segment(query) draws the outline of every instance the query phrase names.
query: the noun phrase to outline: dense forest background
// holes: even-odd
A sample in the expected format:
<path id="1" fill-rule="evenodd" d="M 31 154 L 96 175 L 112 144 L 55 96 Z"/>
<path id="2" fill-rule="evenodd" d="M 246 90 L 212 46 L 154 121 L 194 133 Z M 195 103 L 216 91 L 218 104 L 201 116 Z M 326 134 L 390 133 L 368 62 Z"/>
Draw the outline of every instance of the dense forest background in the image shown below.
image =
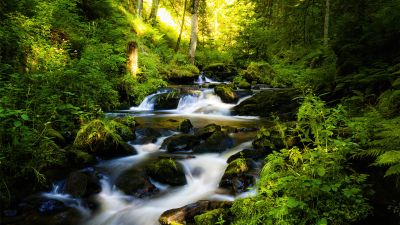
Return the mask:
<path id="1" fill-rule="evenodd" d="M 234 87 L 247 88 L 255 84 L 264 84 L 274 87 L 296 88 L 302 95 L 303 103 L 298 112 L 296 131 L 308 144 L 308 151 L 291 148 L 268 156 L 269 170 L 263 170 L 258 186 L 260 195 L 235 202 L 230 216 L 238 224 L 328 224 L 362 223 L 367 216 L 369 222 L 383 218 L 395 220 L 399 217 L 400 131 L 400 0 L 365 0 L 353 1 L 335 0 L 179 0 L 175 1 L 109 0 L 2 0 L 0 5 L 0 198 L 3 206 L 9 205 L 32 192 L 49 185 L 48 174 L 51 168 L 71 166 L 78 157 L 86 158 L 90 153 L 79 150 L 74 142 L 80 128 L 91 121 L 104 118 L 105 112 L 125 108 L 141 102 L 144 97 L 169 84 L 190 82 L 202 71 L 208 71 L 223 80 L 231 80 Z M 270 134 L 262 129 L 256 137 L 261 141 Z M 343 195 L 337 195 L 337 187 L 343 187 L 340 191 Z"/>

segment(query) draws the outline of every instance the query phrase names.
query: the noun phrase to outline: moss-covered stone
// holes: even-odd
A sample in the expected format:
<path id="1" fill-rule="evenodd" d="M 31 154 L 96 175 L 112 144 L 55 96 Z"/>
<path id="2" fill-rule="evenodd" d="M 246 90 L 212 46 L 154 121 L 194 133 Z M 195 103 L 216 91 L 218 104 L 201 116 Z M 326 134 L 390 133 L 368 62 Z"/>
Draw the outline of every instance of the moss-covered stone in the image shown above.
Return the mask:
<path id="1" fill-rule="evenodd" d="M 197 225 L 213 225 L 217 223 L 219 221 L 220 217 L 223 218 L 225 211 L 223 208 L 219 208 L 217 209 L 211 210 L 204 213 L 196 216 L 194 217 L 195 223 Z"/>
<path id="2" fill-rule="evenodd" d="M 97 161 L 96 158 L 92 155 L 84 151 L 73 149 L 71 149 L 66 151 L 66 157 L 68 165 L 75 168 L 83 168 L 88 166 L 93 165 L 98 162 Z"/>
<path id="3" fill-rule="evenodd" d="M 196 136 L 188 134 L 176 134 L 164 140 L 161 147 L 169 152 L 186 151 L 191 149 L 196 145 L 200 143 L 200 140 Z"/>
<path id="4" fill-rule="evenodd" d="M 186 184 L 186 179 L 182 165 L 177 162 L 174 159 L 170 158 L 168 159 L 162 159 L 152 163 L 146 166 L 146 174 L 156 181 L 174 186 L 177 186 Z"/>
<path id="5" fill-rule="evenodd" d="M 154 109 L 157 110 L 167 110 L 176 109 L 178 105 L 179 101 L 181 97 L 181 93 L 177 92 L 167 92 L 169 93 L 160 94 L 158 95 L 156 100 L 154 104 Z"/>
<path id="6" fill-rule="evenodd" d="M 193 126 L 190 120 L 188 119 L 184 119 L 186 120 L 183 120 L 180 124 L 178 128 L 179 131 L 185 133 L 189 133 L 191 130 L 192 132 Z"/>
<path id="7" fill-rule="evenodd" d="M 210 124 L 204 127 L 199 128 L 195 131 L 195 135 L 200 138 L 202 139 L 206 139 L 207 138 L 217 131 L 221 131 L 221 126 L 220 126 L 216 124 Z"/>
<path id="8" fill-rule="evenodd" d="M 233 90 L 232 88 L 226 85 L 219 85 L 214 88 L 215 94 L 219 96 L 224 103 L 237 103 L 238 99 L 239 99 L 237 95 Z"/>
<path id="9" fill-rule="evenodd" d="M 251 83 L 254 82 L 259 83 L 270 84 L 276 75 L 276 73 L 268 62 L 251 62 L 245 71 L 243 71 L 243 76 L 247 81 Z"/>
<path id="10" fill-rule="evenodd" d="M 135 170 L 131 169 L 133 170 L 128 170 L 122 173 L 117 179 L 115 185 L 126 194 L 131 195 L 137 197 L 146 197 L 151 195 L 157 192 L 158 190 L 150 181 L 147 177 L 146 175 L 139 171 Z"/>
<path id="11" fill-rule="evenodd" d="M 254 161 L 250 159 L 239 158 L 230 162 L 220 182 L 219 186 L 228 190 L 232 194 L 237 194 L 242 193 L 248 190 L 248 188 L 254 185 L 257 174 L 257 167 Z"/>
<path id="12" fill-rule="evenodd" d="M 216 63 L 212 63 L 208 65 L 203 68 L 203 71 L 206 76 L 211 77 L 216 80 L 221 81 L 226 81 L 230 80 L 235 76 L 238 74 L 237 68 L 236 66 L 232 64 L 227 64 L 218 62 Z"/>
<path id="13" fill-rule="evenodd" d="M 71 195 L 75 197 L 87 197 L 94 194 L 98 193 L 101 191 L 101 187 L 99 178 L 93 173 L 76 171 L 69 174 L 69 175 L 66 181 L 66 192 Z"/>
<path id="14" fill-rule="evenodd" d="M 298 100 L 296 98 L 298 95 L 298 91 L 291 89 L 284 90 L 265 90 L 260 92 L 256 94 L 250 98 L 245 100 L 238 105 L 233 108 L 233 112 L 237 115 L 258 116 L 268 117 L 273 116 L 278 116 L 282 120 L 286 120 L 295 119 L 296 114 L 299 106 Z"/>
<path id="15" fill-rule="evenodd" d="M 164 225 L 183 224 L 194 224 L 195 220 L 194 217 L 205 213 L 212 210 L 222 208 L 226 210 L 233 204 L 230 202 L 223 202 L 203 200 L 178 208 L 172 209 L 166 211 L 160 216 L 159 220 L 160 224 Z"/>
<path id="16" fill-rule="evenodd" d="M 198 145 L 193 148 L 193 152 L 196 153 L 210 153 L 208 152 L 215 153 L 220 153 L 224 151 L 233 146 L 234 142 L 234 141 L 229 135 L 224 132 L 220 131 L 215 131 L 215 132 L 211 134 L 212 135 L 205 139 L 205 141 Z"/>
<path id="17" fill-rule="evenodd" d="M 194 65 L 190 64 L 182 65 L 171 64 L 161 69 L 160 73 L 165 79 L 171 83 L 178 84 L 193 84 L 193 83 L 198 76 L 200 72 L 198 68 Z"/>

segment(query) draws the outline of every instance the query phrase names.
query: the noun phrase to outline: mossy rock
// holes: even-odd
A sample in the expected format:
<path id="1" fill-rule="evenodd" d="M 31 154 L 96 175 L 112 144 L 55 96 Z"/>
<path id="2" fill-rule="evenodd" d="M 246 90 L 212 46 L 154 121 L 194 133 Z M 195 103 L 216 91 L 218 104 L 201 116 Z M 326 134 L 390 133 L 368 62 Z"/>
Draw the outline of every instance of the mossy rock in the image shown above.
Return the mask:
<path id="1" fill-rule="evenodd" d="M 86 197 L 99 193 L 101 190 L 100 180 L 98 176 L 94 173 L 86 172 L 76 171 L 69 174 L 69 175 L 66 181 L 66 193 L 67 193 L 75 197 Z"/>
<path id="2" fill-rule="evenodd" d="M 179 126 L 178 129 L 179 131 L 185 133 L 190 133 L 192 131 L 193 127 L 193 126 L 190 120 L 188 119 L 183 120 L 182 123 L 181 121 Z"/>
<path id="3" fill-rule="evenodd" d="M 251 62 L 245 71 L 243 71 L 243 76 L 247 81 L 251 83 L 254 82 L 259 83 L 270 84 L 276 75 L 276 72 L 275 72 L 270 64 L 266 62 Z"/>
<path id="4" fill-rule="evenodd" d="M 226 189 L 232 194 L 236 195 L 244 192 L 248 190 L 248 188 L 254 186 L 257 174 L 257 167 L 254 161 L 250 159 L 239 158 L 230 162 L 220 182 L 219 187 Z"/>
<path id="5" fill-rule="evenodd" d="M 84 151 L 73 149 L 71 149 L 66 151 L 66 156 L 68 165 L 77 168 L 83 168 L 96 164 L 97 162 L 96 158 L 92 155 Z"/>
<path id="6" fill-rule="evenodd" d="M 218 81 L 225 81 L 232 80 L 232 78 L 238 74 L 238 70 L 236 66 L 232 64 L 218 63 L 212 63 L 208 65 L 203 68 L 203 71 L 205 75 L 214 79 Z"/>
<path id="7" fill-rule="evenodd" d="M 217 209 L 211 210 L 204 213 L 196 216 L 194 217 L 195 223 L 197 225 L 213 225 L 217 223 L 219 221 L 220 217 L 224 218 L 225 211 L 223 208 L 219 208 Z"/>
<path id="8" fill-rule="evenodd" d="M 195 65 L 190 64 L 182 65 L 171 64 L 161 69 L 160 73 L 165 79 L 171 83 L 178 84 L 193 84 L 194 82 L 197 78 L 200 71 Z"/>
<path id="9" fill-rule="evenodd" d="M 253 147 L 258 150 L 263 150 L 267 152 L 267 154 L 271 153 L 274 150 L 279 150 L 285 148 L 291 148 L 295 146 L 300 146 L 300 140 L 298 136 L 291 128 L 296 124 L 288 122 L 266 128 L 262 127 L 257 134 L 256 138 L 252 142 Z M 284 137 L 281 136 L 283 132 Z"/>
<path id="10" fill-rule="evenodd" d="M 224 132 L 220 131 L 216 131 L 210 135 L 204 142 L 194 147 L 193 150 L 194 153 L 220 153 L 226 150 L 234 145 L 234 141 L 229 135 Z"/>
<path id="11" fill-rule="evenodd" d="M 153 185 L 145 174 L 139 171 L 133 169 L 123 172 L 117 179 L 115 185 L 126 194 L 141 198 L 142 197 L 147 197 L 152 195 L 158 192 L 158 189 Z"/>
<path id="12" fill-rule="evenodd" d="M 200 143 L 200 140 L 196 136 L 188 134 L 176 134 L 164 140 L 161 147 L 169 152 L 186 151 L 190 150 L 191 149 L 196 145 Z"/>
<path id="13" fill-rule="evenodd" d="M 268 151 L 261 149 L 245 149 L 233 155 L 228 158 L 227 163 L 230 163 L 235 160 L 238 159 L 242 158 L 247 159 L 251 159 L 257 161 L 264 160 L 266 156 L 270 153 L 272 153 L 272 151 Z"/>
<path id="14" fill-rule="evenodd" d="M 221 126 L 220 126 L 216 124 L 210 124 L 204 127 L 199 128 L 196 130 L 195 131 L 195 135 L 200 138 L 202 139 L 206 139 L 214 133 L 218 131 L 221 131 Z"/>
<path id="15" fill-rule="evenodd" d="M 186 179 L 182 165 L 177 162 L 174 159 L 170 158 L 168 159 L 162 159 L 152 163 L 146 166 L 146 174 L 153 179 L 158 182 L 171 185 L 174 186 L 178 186 L 186 184 Z"/>
<path id="16" fill-rule="evenodd" d="M 237 103 L 237 102 L 239 99 L 237 95 L 233 90 L 232 88 L 226 85 L 218 85 L 220 86 L 216 86 L 214 89 L 215 94 L 219 96 L 224 103 Z"/>
<path id="17" fill-rule="evenodd" d="M 221 201 L 223 202 L 217 201 L 202 200 L 179 208 L 171 209 L 166 211 L 160 216 L 159 220 L 160 224 L 164 225 L 185 224 L 195 224 L 195 216 L 200 215 L 212 210 L 221 208 L 227 210 L 231 207 L 232 203 L 231 202 Z"/>
<path id="18" fill-rule="evenodd" d="M 176 109 L 178 105 L 179 101 L 181 97 L 181 93 L 177 92 L 167 92 L 169 93 L 160 94 L 158 95 L 156 100 L 154 104 L 154 109 L 157 110 L 169 110 Z"/>
<path id="19" fill-rule="evenodd" d="M 136 153 L 135 149 L 124 141 L 128 139 L 134 138 L 134 133 L 131 128 L 115 120 L 106 119 L 95 119 L 84 125 L 81 128 L 78 132 L 74 142 L 74 147 L 87 151 L 89 153 L 105 158 L 111 158 L 119 156 L 124 156 L 134 154 Z"/>
<path id="20" fill-rule="evenodd" d="M 265 90 L 260 92 L 256 94 L 250 98 L 245 100 L 238 105 L 233 108 L 233 112 L 235 115 L 250 116 L 260 116 L 265 117 L 278 116 L 282 120 L 291 120 L 295 119 L 299 105 L 299 101 L 295 98 L 300 94 L 297 90 L 291 89 L 286 89 L 284 90 Z"/>

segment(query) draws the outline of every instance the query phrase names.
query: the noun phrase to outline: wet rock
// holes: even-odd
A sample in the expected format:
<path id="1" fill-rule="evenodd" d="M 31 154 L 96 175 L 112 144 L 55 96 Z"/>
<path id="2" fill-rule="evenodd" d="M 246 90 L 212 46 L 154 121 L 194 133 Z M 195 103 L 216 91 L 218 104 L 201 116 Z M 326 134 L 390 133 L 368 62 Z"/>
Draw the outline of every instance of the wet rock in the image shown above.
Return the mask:
<path id="1" fill-rule="evenodd" d="M 191 149 L 196 145 L 200 143 L 200 140 L 196 136 L 188 134 L 176 134 L 164 140 L 161 147 L 169 152 L 187 151 Z"/>
<path id="2" fill-rule="evenodd" d="M 104 142 L 99 142 L 96 144 L 92 150 L 96 155 L 104 159 L 111 159 L 117 157 L 132 155 L 137 153 L 133 146 L 132 146 L 125 142 L 119 142 L 114 141 L 110 138 L 109 138 Z"/>
<path id="3" fill-rule="evenodd" d="M 157 129 L 151 128 L 137 128 L 136 131 L 136 138 L 134 142 L 136 144 L 145 144 L 154 143 L 156 142 L 158 138 L 162 136 L 161 131 L 160 133 Z"/>
<path id="4" fill-rule="evenodd" d="M 221 126 L 220 126 L 216 124 L 209 124 L 209 125 L 197 129 L 194 134 L 198 137 L 202 139 L 206 139 L 210 136 L 217 131 L 221 131 Z"/>
<path id="5" fill-rule="evenodd" d="M 230 163 L 235 160 L 241 158 L 247 159 L 251 159 L 256 161 L 260 160 L 264 160 L 264 158 L 271 152 L 269 151 L 268 151 L 260 149 L 245 149 L 233 155 L 228 158 L 227 163 Z"/>
<path id="6" fill-rule="evenodd" d="M 203 68 L 203 71 L 206 76 L 218 81 L 229 81 L 233 79 L 233 77 L 237 75 L 238 73 L 236 65 L 231 64 L 217 63 L 211 63 Z"/>
<path id="7" fill-rule="evenodd" d="M 153 179 L 158 182 L 171 185 L 174 186 L 178 186 L 186 184 L 186 179 L 183 167 L 175 160 L 171 158 L 167 159 L 162 159 L 152 163 L 146 166 L 146 174 Z"/>
<path id="8" fill-rule="evenodd" d="M 210 153 L 208 152 L 216 153 L 220 153 L 233 146 L 235 141 L 224 132 L 220 131 L 215 131 L 217 132 L 212 133 L 205 141 L 198 145 L 193 148 L 193 152 L 196 153 Z"/>
<path id="9" fill-rule="evenodd" d="M 101 186 L 99 178 L 97 177 L 95 173 L 87 172 L 76 171 L 71 173 L 70 173 L 66 181 L 65 188 L 66 193 L 67 193 L 75 197 L 87 197 L 97 193 L 101 192 Z"/>
<path id="10" fill-rule="evenodd" d="M 256 169 L 257 167 L 254 161 L 250 159 L 239 158 L 230 162 L 220 182 L 219 187 L 227 189 L 232 194 L 236 195 L 244 192 L 248 190 L 248 188 L 254 185 L 256 179 L 257 171 Z"/>
<path id="11" fill-rule="evenodd" d="M 154 104 L 154 109 L 157 110 L 167 110 L 176 109 L 178 105 L 181 95 L 179 92 L 167 92 L 169 93 L 160 94 L 158 95 L 156 100 Z"/>
<path id="12" fill-rule="evenodd" d="M 127 170 L 118 177 L 116 181 L 115 185 L 126 194 L 141 198 L 142 197 L 147 197 L 152 195 L 158 192 L 158 189 L 153 185 L 145 174 L 136 170 Z"/>
<path id="13" fill-rule="evenodd" d="M 220 86 L 216 86 L 214 89 L 215 94 L 219 96 L 224 103 L 237 103 L 238 99 L 239 99 L 237 95 L 233 90 L 232 88 L 226 85 L 218 85 Z"/>
<path id="14" fill-rule="evenodd" d="M 194 220 L 195 216 L 200 215 L 208 211 L 221 208 L 225 209 L 229 208 L 232 204 L 231 202 L 222 202 L 214 201 L 202 200 L 195 203 L 190 204 L 182 207 L 165 211 L 160 217 L 159 220 L 160 224 L 164 225 L 183 224 L 192 224 L 196 221 Z"/>
<path id="15" fill-rule="evenodd" d="M 71 149 L 66 151 L 66 157 L 68 165 L 73 167 L 76 168 L 84 168 L 93 165 L 98 162 L 97 161 L 96 158 L 92 155 L 84 151 L 79 150 L 75 149 Z"/>
<path id="16" fill-rule="evenodd" d="M 234 115 L 259 116 L 267 117 L 274 116 L 278 116 L 282 120 L 290 120 L 295 118 L 299 104 L 297 100 L 295 99 L 298 95 L 297 91 L 292 89 L 282 90 L 271 90 L 273 89 L 261 91 L 250 98 L 245 100 L 238 105 L 233 108 Z"/>
<path id="17" fill-rule="evenodd" d="M 38 208 L 38 211 L 43 214 L 51 214 L 65 210 L 66 207 L 63 202 L 53 199 L 44 199 L 40 204 Z"/>
<path id="18" fill-rule="evenodd" d="M 186 133 L 190 133 L 192 131 L 193 127 L 193 126 L 190 120 L 188 119 L 186 119 L 182 121 L 179 126 L 178 130 L 181 132 Z"/>

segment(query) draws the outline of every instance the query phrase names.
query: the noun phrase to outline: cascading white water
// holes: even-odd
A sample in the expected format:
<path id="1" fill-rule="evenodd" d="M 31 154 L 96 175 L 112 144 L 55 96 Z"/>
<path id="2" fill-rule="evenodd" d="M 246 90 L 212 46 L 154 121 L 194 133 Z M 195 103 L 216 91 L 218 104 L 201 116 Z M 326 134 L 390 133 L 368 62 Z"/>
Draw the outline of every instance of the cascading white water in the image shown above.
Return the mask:
<path id="1" fill-rule="evenodd" d="M 110 184 L 108 180 L 102 179 L 102 192 L 97 196 L 97 200 L 100 205 L 100 209 L 97 214 L 84 224 L 87 225 L 158 225 L 158 219 L 163 212 L 172 208 L 177 208 L 203 199 L 222 200 L 235 200 L 232 196 L 221 195 L 216 193 L 221 178 L 227 166 L 226 159 L 244 148 L 251 146 L 251 142 L 246 142 L 229 150 L 222 154 L 206 154 L 198 155 L 194 158 L 179 161 L 184 166 L 187 184 L 181 187 L 172 189 L 166 194 L 160 197 L 143 201 L 138 199 L 133 199 L 114 188 Z M 117 162 L 125 159 L 114 160 Z"/>
<path id="2" fill-rule="evenodd" d="M 177 113 L 186 114 L 191 114 L 196 113 L 201 114 L 224 115 L 230 115 L 230 109 L 236 105 L 232 104 L 227 104 L 222 102 L 220 97 L 215 94 L 213 89 L 206 89 L 197 94 L 191 94 L 183 96 L 179 101 L 177 109 Z"/>
<path id="3" fill-rule="evenodd" d="M 163 94 L 168 92 L 164 90 L 162 91 L 158 91 L 155 93 L 148 96 L 144 98 L 140 105 L 136 107 L 131 107 L 130 110 L 137 111 L 150 111 L 154 109 L 154 104 L 156 100 L 157 96 L 158 95 Z"/>
<path id="4" fill-rule="evenodd" d="M 208 83 L 209 84 L 216 84 L 221 82 L 215 81 L 207 77 L 202 73 L 198 76 L 198 77 L 196 81 L 193 83 L 198 84 L 199 84 L 199 85 Z"/>

